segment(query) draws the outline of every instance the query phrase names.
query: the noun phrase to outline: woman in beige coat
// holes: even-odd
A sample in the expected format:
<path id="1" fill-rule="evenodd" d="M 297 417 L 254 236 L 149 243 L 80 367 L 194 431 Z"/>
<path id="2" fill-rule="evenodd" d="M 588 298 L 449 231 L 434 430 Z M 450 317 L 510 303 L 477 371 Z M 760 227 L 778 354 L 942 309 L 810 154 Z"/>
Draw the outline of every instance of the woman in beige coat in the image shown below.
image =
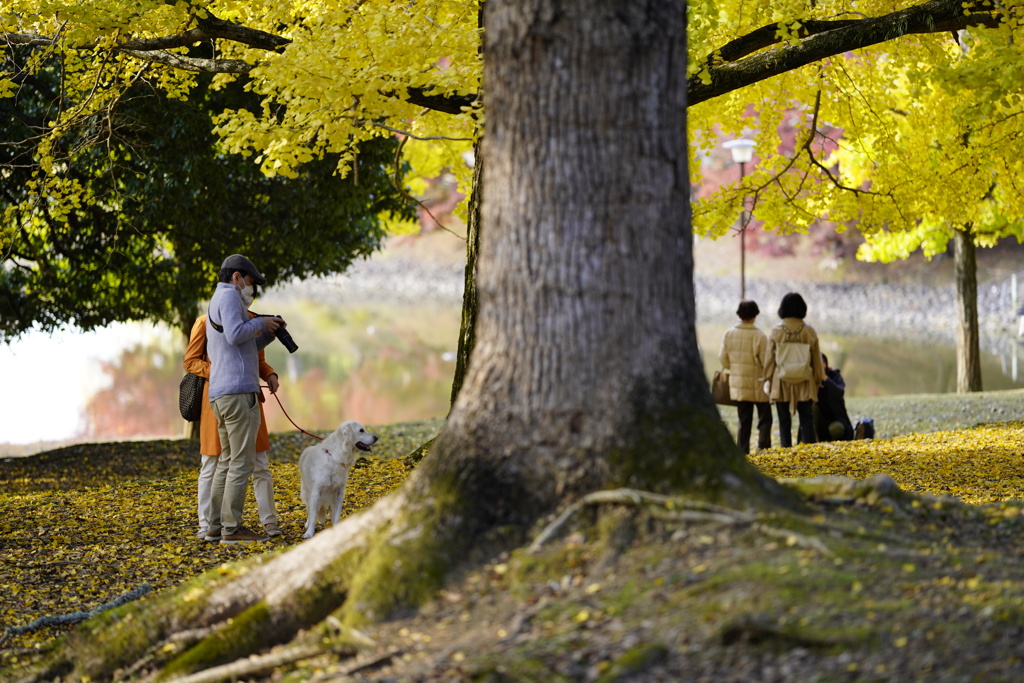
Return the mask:
<path id="1" fill-rule="evenodd" d="M 725 332 L 719 357 L 722 367 L 729 372 L 730 399 L 737 402 L 737 413 L 739 421 L 737 442 L 743 453 L 748 454 L 754 407 L 756 405 L 758 413 L 758 449 L 771 448 L 772 417 L 768 396 L 762 387 L 765 381 L 764 366 L 767 350 L 767 337 L 754 324 L 760 309 L 754 301 L 746 300 L 740 302 L 737 312 L 741 322 Z"/>
<path id="2" fill-rule="evenodd" d="M 770 400 L 775 403 L 779 420 L 780 443 L 782 447 L 790 447 L 792 443 L 792 413 L 797 413 L 799 417 L 798 443 L 813 443 L 817 441 L 813 416 L 813 405 L 817 400 L 819 388 L 824 380 L 825 375 L 821 360 L 819 341 L 815 330 L 803 322 L 807 312 L 807 305 L 799 293 L 788 293 L 783 298 L 778 314 L 782 321 L 772 329 L 768 337 L 768 350 L 764 376 L 770 380 Z M 786 381 L 781 378 L 777 361 L 780 347 L 789 341 L 809 345 L 807 379 L 798 382 Z"/>

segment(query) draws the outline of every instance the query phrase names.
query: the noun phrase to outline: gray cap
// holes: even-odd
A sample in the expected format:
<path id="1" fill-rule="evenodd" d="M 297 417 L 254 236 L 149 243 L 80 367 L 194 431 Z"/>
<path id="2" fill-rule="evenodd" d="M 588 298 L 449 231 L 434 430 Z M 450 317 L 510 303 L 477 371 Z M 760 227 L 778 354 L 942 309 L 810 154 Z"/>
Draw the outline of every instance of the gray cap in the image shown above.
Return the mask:
<path id="1" fill-rule="evenodd" d="M 221 269 L 229 269 L 232 271 L 238 271 L 251 276 L 256 284 L 261 285 L 266 285 L 266 278 L 260 273 L 249 259 L 239 254 L 232 254 L 226 258 L 222 264 Z"/>

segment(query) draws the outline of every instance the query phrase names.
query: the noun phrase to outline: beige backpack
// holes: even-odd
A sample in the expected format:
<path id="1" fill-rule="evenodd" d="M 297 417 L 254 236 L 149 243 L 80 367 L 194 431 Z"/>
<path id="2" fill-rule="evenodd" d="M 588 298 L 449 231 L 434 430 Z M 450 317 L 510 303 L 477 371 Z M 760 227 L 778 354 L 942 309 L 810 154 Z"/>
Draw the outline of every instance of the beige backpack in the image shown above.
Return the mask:
<path id="1" fill-rule="evenodd" d="M 799 329 L 792 333 L 784 326 L 785 338 L 776 348 L 776 364 L 778 376 L 781 382 L 792 383 L 800 383 L 813 379 L 813 373 L 810 356 L 810 344 L 799 341 L 799 336 L 805 326 L 801 325 Z"/>

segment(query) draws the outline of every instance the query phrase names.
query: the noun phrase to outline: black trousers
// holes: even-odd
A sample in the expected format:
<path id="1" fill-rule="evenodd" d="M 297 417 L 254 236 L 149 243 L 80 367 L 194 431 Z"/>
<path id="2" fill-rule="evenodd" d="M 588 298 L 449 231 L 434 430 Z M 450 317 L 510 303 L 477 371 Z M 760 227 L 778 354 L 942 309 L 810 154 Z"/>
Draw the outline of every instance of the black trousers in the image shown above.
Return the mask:
<path id="1" fill-rule="evenodd" d="M 736 404 L 739 423 L 737 438 L 737 443 L 744 454 L 749 453 L 749 443 L 752 429 L 753 411 L 755 405 L 757 406 L 758 418 L 758 449 L 771 448 L 771 438 L 772 416 L 769 402 L 759 402 L 741 401 Z"/>
<path id="2" fill-rule="evenodd" d="M 797 402 L 797 413 L 799 420 L 798 443 L 817 443 L 813 414 L 813 400 Z M 792 447 L 792 421 L 789 409 L 789 402 L 779 402 L 775 404 L 778 416 L 780 436 L 780 446 L 785 447 Z"/>

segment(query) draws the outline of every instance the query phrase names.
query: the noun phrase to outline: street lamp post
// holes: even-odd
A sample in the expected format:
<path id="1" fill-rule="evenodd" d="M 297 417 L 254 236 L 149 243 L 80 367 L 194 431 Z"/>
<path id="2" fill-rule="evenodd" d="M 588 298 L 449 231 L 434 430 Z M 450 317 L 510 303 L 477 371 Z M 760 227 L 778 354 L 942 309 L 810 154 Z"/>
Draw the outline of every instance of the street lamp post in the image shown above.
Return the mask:
<path id="1" fill-rule="evenodd" d="M 741 138 L 724 142 L 723 147 L 730 150 L 733 161 L 740 165 L 740 180 L 741 186 L 745 173 L 745 164 L 751 160 L 753 156 L 754 141 Z M 740 223 L 741 267 L 740 274 L 741 300 L 745 300 L 745 235 L 747 224 L 744 198 L 744 207 L 741 212 Z"/>

